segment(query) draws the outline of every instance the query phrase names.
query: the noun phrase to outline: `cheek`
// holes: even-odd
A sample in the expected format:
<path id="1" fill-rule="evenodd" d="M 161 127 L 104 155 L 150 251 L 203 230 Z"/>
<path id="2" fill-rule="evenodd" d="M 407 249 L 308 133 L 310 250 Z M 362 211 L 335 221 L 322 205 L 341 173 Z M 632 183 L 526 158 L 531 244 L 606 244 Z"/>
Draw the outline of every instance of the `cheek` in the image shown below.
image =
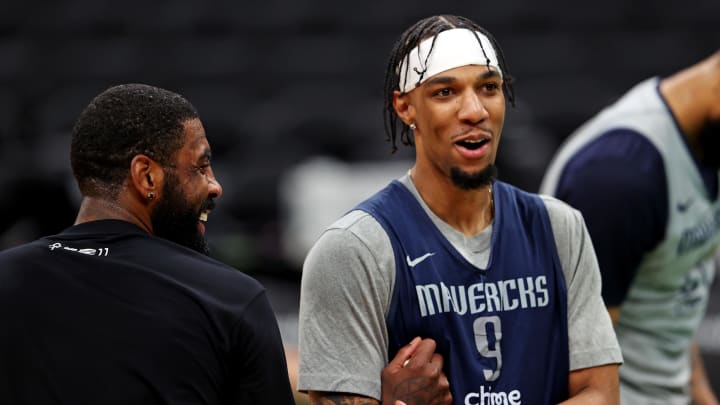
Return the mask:
<path id="1" fill-rule="evenodd" d="M 198 182 L 198 184 L 194 187 L 193 192 L 193 203 L 203 203 L 207 199 L 209 194 L 207 184 L 204 182 Z"/>
<path id="2" fill-rule="evenodd" d="M 425 128 L 432 129 L 436 136 L 443 136 L 443 128 L 451 127 L 456 124 L 457 110 L 456 106 L 452 103 L 447 103 L 436 107 L 429 110 L 423 115 Z"/>
<path id="3" fill-rule="evenodd" d="M 487 103 L 487 108 L 491 116 L 498 120 L 502 124 L 504 121 L 505 116 L 506 108 L 504 97 L 498 96 L 493 100 Z"/>
<path id="4" fill-rule="evenodd" d="M 500 114 L 502 115 L 498 118 L 498 124 L 497 133 L 498 139 L 500 138 L 504 125 L 505 118 L 504 114 Z"/>
<path id="5" fill-rule="evenodd" d="M 183 198 L 187 207 L 195 210 L 199 203 L 202 203 L 207 197 L 207 193 L 203 195 L 202 191 L 204 186 L 201 182 L 194 179 L 189 180 L 181 185 L 181 190 Z"/>

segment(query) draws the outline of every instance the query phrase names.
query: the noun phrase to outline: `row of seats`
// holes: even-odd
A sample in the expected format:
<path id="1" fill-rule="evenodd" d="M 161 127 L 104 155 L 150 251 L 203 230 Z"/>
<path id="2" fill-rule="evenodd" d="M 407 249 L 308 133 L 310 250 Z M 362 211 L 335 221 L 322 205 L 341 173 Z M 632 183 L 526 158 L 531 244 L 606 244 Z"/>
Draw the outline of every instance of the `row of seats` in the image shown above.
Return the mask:
<path id="1" fill-rule="evenodd" d="M 486 24 L 511 25 L 514 30 L 525 30 L 535 27 L 546 27 L 563 30 L 572 29 L 579 31 L 607 27 L 618 27 L 630 24 L 671 27 L 691 24 L 716 23 L 718 8 L 716 0 L 694 0 L 691 7 L 683 2 L 642 0 L 632 1 L 610 0 L 599 2 L 555 1 L 551 4 L 529 0 L 487 3 L 444 4 L 428 1 L 402 2 L 363 2 L 351 3 L 328 0 L 306 0 L 302 1 L 270 0 L 249 3 L 230 0 L 207 2 L 196 0 L 172 1 L 165 0 L 149 2 L 138 0 L 130 0 L 120 3 L 109 0 L 67 0 L 60 2 L 31 0 L 24 2 L 13 2 L 4 4 L 0 13 L 0 32 L 40 33 L 53 32 L 94 33 L 154 33 L 205 32 L 216 33 L 277 30 L 286 31 L 319 30 L 327 31 L 358 30 L 372 31 L 378 28 L 397 31 L 419 17 L 440 13 L 452 13 L 470 16 Z"/>
<path id="2" fill-rule="evenodd" d="M 10 83 L 24 77 L 29 84 L 36 80 L 46 82 L 51 79 L 70 81 L 133 77 L 172 78 L 190 81 L 207 77 L 237 79 L 247 75 L 263 75 L 268 78 L 270 87 L 276 79 L 317 79 L 337 77 L 364 83 L 381 83 L 386 61 L 395 36 L 382 31 L 370 34 L 345 33 L 330 35 L 311 34 L 288 37 L 279 32 L 252 37 L 239 35 L 197 37 L 188 35 L 173 37 L 120 36 L 107 38 L 81 37 L 62 37 L 57 39 L 24 37 L 0 38 L 0 83 Z M 586 73 L 599 76 L 610 67 L 618 74 L 625 77 L 637 72 L 671 68 L 710 50 L 720 34 L 700 31 L 666 29 L 662 32 L 652 31 L 587 32 L 570 34 L 559 31 L 497 34 L 505 51 L 509 66 L 519 74 L 539 76 L 558 74 L 571 75 Z"/>
<path id="3" fill-rule="evenodd" d="M 21 127 L 64 129 L 62 123 L 73 118 L 92 96 L 109 85 L 124 82 L 145 82 L 170 87 L 207 106 L 205 112 L 221 118 L 224 125 L 242 124 L 259 115 L 246 112 L 266 108 L 279 116 L 324 115 L 323 107 L 332 109 L 340 100 L 353 106 L 377 103 L 382 99 L 382 79 L 390 40 L 384 36 L 356 38 L 351 36 L 327 37 L 317 35 L 280 40 L 272 47 L 274 36 L 254 41 L 237 37 L 216 39 L 206 38 L 167 39 L 141 42 L 137 39 L 68 39 L 56 44 L 25 38 L 0 41 L 0 105 L 3 111 L 0 123 L 0 139 L 27 132 Z M 518 99 L 534 110 L 538 119 L 561 137 L 567 134 L 566 129 L 604 105 L 634 82 L 653 74 L 665 74 L 706 55 L 713 46 L 713 37 L 687 32 L 669 32 L 657 34 L 569 36 L 553 32 L 535 36 L 511 36 L 503 44 L 511 71 L 515 75 Z M 252 129 L 259 128 L 277 132 L 272 126 L 247 124 Z M 362 117 L 356 121 L 374 120 L 377 114 Z M 544 102 L 551 96 L 555 103 Z"/>
<path id="4" fill-rule="evenodd" d="M 668 0 L 609 1 L 589 3 L 560 0 L 551 5 L 533 0 L 488 3 L 442 4 L 432 1 L 355 3 L 325 0 L 242 2 L 230 0 L 207 2 L 193 0 L 144 2 L 136 0 L 119 3 L 106 0 L 68 0 L 60 2 L 26 0 L 0 4 L 0 157 L 10 169 L 0 174 L 0 186 L 23 184 L 18 172 L 63 183 L 59 190 L 73 190 L 67 154 L 72 123 L 91 98 L 110 85 L 126 82 L 144 82 L 175 90 L 186 96 L 198 108 L 214 149 L 216 172 L 226 186 L 223 201 L 218 206 L 210 236 L 228 261 L 240 267 L 253 265 L 252 257 L 276 258 L 282 222 L 278 185 L 288 172 L 319 155 L 349 162 L 412 160 L 413 148 L 402 148 L 392 156 L 382 127 L 383 81 L 386 59 L 399 33 L 418 18 L 437 13 L 463 14 L 485 25 L 500 40 L 516 82 L 517 108 L 509 109 L 499 161 L 501 177 L 533 191 L 553 150 L 574 128 L 637 81 L 653 74 L 666 74 L 717 49 L 716 15 L 720 15 L 718 0 L 695 0 L 692 7 Z M 68 200 L 77 203 L 77 191 L 68 191 Z M 1 202 L 17 197 L 4 194 Z"/>

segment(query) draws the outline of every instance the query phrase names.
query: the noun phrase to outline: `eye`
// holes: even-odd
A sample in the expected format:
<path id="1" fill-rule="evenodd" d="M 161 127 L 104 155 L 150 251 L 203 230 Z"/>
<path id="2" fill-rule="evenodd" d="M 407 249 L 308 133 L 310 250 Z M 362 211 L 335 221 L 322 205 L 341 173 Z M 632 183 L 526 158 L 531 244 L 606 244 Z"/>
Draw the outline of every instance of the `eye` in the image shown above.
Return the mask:
<path id="1" fill-rule="evenodd" d="M 453 92 L 451 88 L 442 88 L 438 90 L 436 90 L 433 94 L 433 96 L 438 97 L 448 97 L 452 95 L 454 93 Z"/>
<path id="2" fill-rule="evenodd" d="M 209 170 L 210 164 L 209 163 L 205 163 L 194 167 L 197 172 L 202 175 L 206 176 L 207 174 L 208 168 Z"/>
<path id="3" fill-rule="evenodd" d="M 501 89 L 501 87 L 500 83 L 496 82 L 487 82 L 482 85 L 482 90 L 488 93 L 489 93 L 493 94 Z"/>

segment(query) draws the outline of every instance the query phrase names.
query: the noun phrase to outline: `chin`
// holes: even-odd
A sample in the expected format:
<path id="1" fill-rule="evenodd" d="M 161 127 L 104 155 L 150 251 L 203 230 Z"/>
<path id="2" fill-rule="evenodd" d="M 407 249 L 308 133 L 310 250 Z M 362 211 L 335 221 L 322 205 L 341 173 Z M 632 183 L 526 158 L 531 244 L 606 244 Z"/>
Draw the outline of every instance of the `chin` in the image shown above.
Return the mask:
<path id="1" fill-rule="evenodd" d="M 472 172 L 465 171 L 457 167 L 452 167 L 450 173 L 451 179 L 454 185 L 463 190 L 474 190 L 489 186 L 497 176 L 497 169 L 495 165 L 491 164 L 486 167 L 478 171 Z"/>

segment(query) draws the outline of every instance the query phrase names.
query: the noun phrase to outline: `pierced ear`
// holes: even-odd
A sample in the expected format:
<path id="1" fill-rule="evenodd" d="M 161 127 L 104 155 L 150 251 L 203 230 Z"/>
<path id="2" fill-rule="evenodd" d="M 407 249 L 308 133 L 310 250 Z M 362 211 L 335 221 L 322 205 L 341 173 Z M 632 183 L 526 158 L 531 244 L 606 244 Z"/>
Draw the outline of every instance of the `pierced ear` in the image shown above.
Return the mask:
<path id="1" fill-rule="evenodd" d="M 159 189 L 164 177 L 162 167 L 150 157 L 141 154 L 135 156 L 132 160 L 130 166 L 130 186 L 144 199 L 152 200 L 159 193 Z"/>
<path id="2" fill-rule="evenodd" d="M 393 94 L 393 106 L 399 118 L 408 126 L 415 122 L 415 110 L 411 103 L 408 94 L 402 94 L 396 90 Z"/>

